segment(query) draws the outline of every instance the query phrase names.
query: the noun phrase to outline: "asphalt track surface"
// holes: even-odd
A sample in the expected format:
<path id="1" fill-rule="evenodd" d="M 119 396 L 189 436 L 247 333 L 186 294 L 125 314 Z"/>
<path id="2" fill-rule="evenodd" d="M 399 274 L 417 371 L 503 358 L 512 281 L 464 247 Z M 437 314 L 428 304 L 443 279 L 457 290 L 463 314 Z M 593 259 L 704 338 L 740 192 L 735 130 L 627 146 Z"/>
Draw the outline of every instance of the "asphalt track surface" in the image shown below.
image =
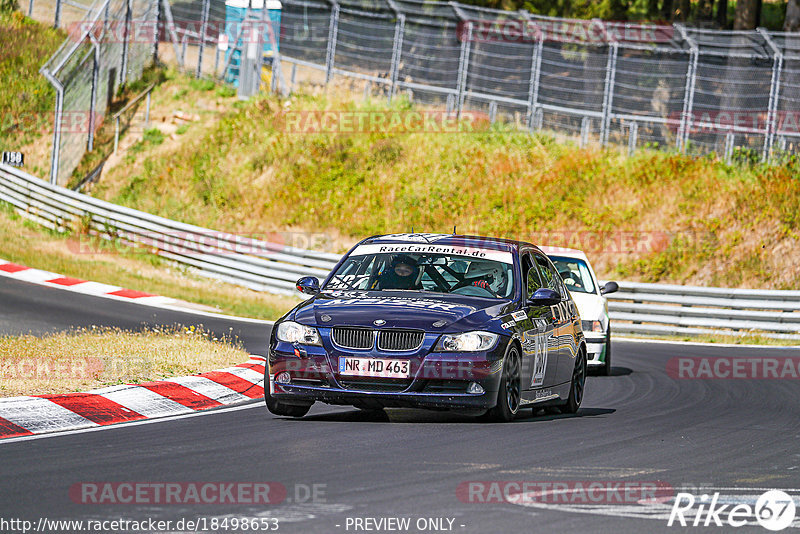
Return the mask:
<path id="1" fill-rule="evenodd" d="M 259 403 L 243 409 L 137 425 L 119 425 L 102 430 L 0 444 L 0 519 L 147 519 L 279 517 L 281 532 L 304 533 L 366 532 L 347 527 L 348 518 L 409 517 L 412 527 L 404 532 L 433 532 L 414 527 L 419 518 L 442 517 L 454 519 L 451 532 L 476 533 L 601 532 L 677 532 L 662 516 L 636 503 L 582 507 L 560 503 L 530 506 L 516 504 L 464 502 L 456 493 L 460 484 L 471 481 L 662 481 L 674 487 L 714 487 L 727 494 L 761 494 L 764 488 L 800 488 L 800 389 L 796 380 L 677 380 L 666 374 L 667 360 L 676 356 L 800 356 L 799 350 L 771 348 L 736 348 L 616 341 L 613 377 L 589 377 L 583 406 L 576 416 L 552 415 L 525 416 L 510 424 L 492 424 L 453 414 L 399 409 L 371 414 L 348 408 L 317 405 L 301 420 L 274 417 Z M 251 352 L 263 354 L 268 327 L 158 310 L 0 278 L 0 333 L 43 332 L 93 324 L 137 329 L 143 324 L 202 324 L 216 332 L 233 332 Z M 69 498 L 69 487 L 80 482 L 207 482 L 279 482 L 288 489 L 288 499 L 277 505 L 80 504 Z M 315 503 L 303 498 L 311 485 L 320 485 Z M 768 532 L 759 526 L 735 529 L 739 532 Z M 714 526 L 699 530 L 730 531 Z"/>

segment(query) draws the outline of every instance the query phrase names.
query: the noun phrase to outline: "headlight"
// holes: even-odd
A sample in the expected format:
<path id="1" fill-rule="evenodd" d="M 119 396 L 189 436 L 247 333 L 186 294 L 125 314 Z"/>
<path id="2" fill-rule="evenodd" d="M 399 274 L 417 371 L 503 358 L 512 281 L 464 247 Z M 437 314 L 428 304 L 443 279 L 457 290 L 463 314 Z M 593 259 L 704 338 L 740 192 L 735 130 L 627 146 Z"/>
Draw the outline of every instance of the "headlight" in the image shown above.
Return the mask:
<path id="1" fill-rule="evenodd" d="M 592 321 L 586 320 L 581 320 L 582 328 L 583 332 L 591 332 L 604 333 L 601 322 L 597 320 Z"/>
<path id="2" fill-rule="evenodd" d="M 276 335 L 277 339 L 284 342 L 293 343 L 298 343 L 308 345 L 321 345 L 319 333 L 316 328 L 307 326 L 291 321 L 286 321 L 278 324 Z"/>
<path id="3" fill-rule="evenodd" d="M 493 333 L 480 331 L 457 334 L 446 334 L 441 337 L 437 347 L 439 351 L 460 352 L 467 352 L 484 351 L 489 350 L 494 347 L 499 336 Z"/>

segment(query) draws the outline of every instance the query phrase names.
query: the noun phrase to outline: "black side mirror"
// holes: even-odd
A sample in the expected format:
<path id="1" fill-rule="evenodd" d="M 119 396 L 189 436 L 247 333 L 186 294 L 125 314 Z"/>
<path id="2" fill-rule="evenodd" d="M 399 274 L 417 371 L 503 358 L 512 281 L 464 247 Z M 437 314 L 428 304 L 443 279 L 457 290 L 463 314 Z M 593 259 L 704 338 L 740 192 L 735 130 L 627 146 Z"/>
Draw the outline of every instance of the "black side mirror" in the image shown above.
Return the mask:
<path id="1" fill-rule="evenodd" d="M 318 294 L 320 290 L 319 280 L 315 277 L 311 276 L 307 276 L 299 279 L 296 283 L 296 289 L 302 293 L 312 295 Z"/>
<path id="2" fill-rule="evenodd" d="M 619 286 L 615 281 L 610 281 L 600 288 L 601 295 L 617 292 L 619 290 Z"/>
<path id="3" fill-rule="evenodd" d="M 561 302 L 561 297 L 559 293 L 549 288 L 541 288 L 537 290 L 529 300 L 529 304 L 533 306 L 553 306 Z"/>

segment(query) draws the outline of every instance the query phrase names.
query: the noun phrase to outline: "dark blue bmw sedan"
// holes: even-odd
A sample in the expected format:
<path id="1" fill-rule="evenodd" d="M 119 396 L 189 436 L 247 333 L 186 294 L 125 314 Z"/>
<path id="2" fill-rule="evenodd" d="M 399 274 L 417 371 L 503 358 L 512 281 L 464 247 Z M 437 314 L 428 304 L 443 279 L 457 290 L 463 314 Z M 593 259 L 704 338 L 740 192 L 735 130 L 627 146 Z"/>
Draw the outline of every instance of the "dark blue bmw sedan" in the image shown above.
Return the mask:
<path id="1" fill-rule="evenodd" d="M 316 401 L 368 409 L 407 407 L 456 410 L 510 422 L 521 409 L 557 406 L 562 412 L 575 413 L 581 405 L 586 377 L 586 347 L 576 306 L 551 261 L 534 244 L 500 239 L 446 234 L 401 234 L 370 237 L 357 244 L 346 254 L 323 282 L 311 276 L 298 280 L 297 289 L 311 296 L 275 323 L 271 336 L 268 356 L 266 404 L 275 415 L 302 417 Z"/>

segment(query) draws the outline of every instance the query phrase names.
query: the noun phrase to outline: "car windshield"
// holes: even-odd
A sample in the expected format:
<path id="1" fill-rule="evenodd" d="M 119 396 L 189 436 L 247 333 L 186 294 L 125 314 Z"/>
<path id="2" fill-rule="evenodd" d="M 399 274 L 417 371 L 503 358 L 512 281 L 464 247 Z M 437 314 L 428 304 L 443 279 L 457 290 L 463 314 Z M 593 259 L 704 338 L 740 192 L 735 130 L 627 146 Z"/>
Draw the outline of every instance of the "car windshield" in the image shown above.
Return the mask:
<path id="1" fill-rule="evenodd" d="M 596 293 L 595 284 L 590 271 L 585 261 L 574 258 L 549 256 L 562 278 L 567 289 L 572 292 L 591 293 Z"/>
<path id="2" fill-rule="evenodd" d="M 483 256 L 479 259 L 466 255 L 434 253 L 360 253 L 357 248 L 339 267 L 326 285 L 324 290 L 407 291 L 419 291 L 455 294 L 487 298 L 510 298 L 513 293 L 513 267 L 511 253 L 491 250 L 481 252 L 477 249 L 459 249 L 466 254 L 478 254 Z"/>

